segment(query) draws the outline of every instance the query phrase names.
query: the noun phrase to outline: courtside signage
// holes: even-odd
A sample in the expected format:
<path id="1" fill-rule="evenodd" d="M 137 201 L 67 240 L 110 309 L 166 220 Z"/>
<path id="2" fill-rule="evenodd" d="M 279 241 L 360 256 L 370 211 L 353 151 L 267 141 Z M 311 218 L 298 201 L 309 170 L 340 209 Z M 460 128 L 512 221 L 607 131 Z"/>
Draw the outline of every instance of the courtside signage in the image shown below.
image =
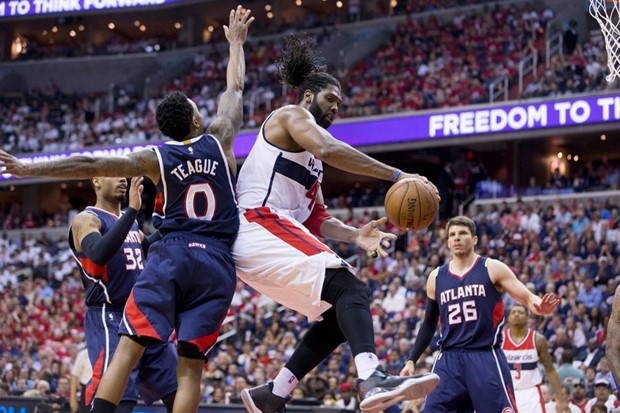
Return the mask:
<path id="1" fill-rule="evenodd" d="M 129 8 L 149 6 L 155 6 L 181 1 L 179 0 L 0 0 L 0 18 L 5 17 L 15 17 L 33 15 L 41 15 L 55 13 L 82 12 L 109 10 L 123 8 Z"/>
<path id="2" fill-rule="evenodd" d="M 337 138 L 353 146 L 369 146 L 411 141 L 466 137 L 474 135 L 495 134 L 544 129 L 620 121 L 620 94 L 616 95 L 594 96 L 579 98 L 552 100 L 492 106 L 473 106 L 465 110 L 446 110 L 416 113 L 406 116 L 385 117 L 361 120 L 344 120 L 331 126 L 329 130 Z M 154 146 L 152 145 L 129 146 L 20 157 L 27 162 L 51 160 L 74 155 L 94 155 L 107 156 L 122 155 Z M 235 156 L 246 157 L 255 142 L 257 131 L 240 133 L 235 144 Z M 1 174 L 0 180 L 14 178 L 8 174 Z"/>
<path id="3" fill-rule="evenodd" d="M 426 111 L 405 116 L 384 117 L 377 119 L 339 121 L 330 127 L 329 131 L 337 138 L 353 146 L 364 146 L 423 140 L 446 138 L 456 138 L 474 135 L 493 134 L 573 126 L 599 123 L 620 121 L 620 94 L 615 95 L 593 96 L 580 98 L 551 100 L 489 106 L 473 106 L 460 110 L 443 110 L 430 112 Z M 235 145 L 236 156 L 247 156 L 255 140 L 256 133 L 239 135 Z"/>

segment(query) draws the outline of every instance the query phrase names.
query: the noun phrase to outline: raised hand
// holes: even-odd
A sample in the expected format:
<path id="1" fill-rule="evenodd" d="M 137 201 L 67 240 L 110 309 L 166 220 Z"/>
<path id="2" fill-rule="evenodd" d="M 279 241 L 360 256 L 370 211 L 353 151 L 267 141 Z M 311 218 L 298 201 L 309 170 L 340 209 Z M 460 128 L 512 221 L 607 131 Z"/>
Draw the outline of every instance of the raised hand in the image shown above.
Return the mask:
<path id="1" fill-rule="evenodd" d="M 129 192 L 129 207 L 130 207 L 138 211 L 140 211 L 142 204 L 142 200 L 141 196 L 144 189 L 142 183 L 144 179 L 141 175 L 140 177 L 135 177 L 131 178 L 131 182 Z"/>
<path id="2" fill-rule="evenodd" d="M 11 174 L 15 176 L 21 177 L 30 175 L 30 169 L 28 165 L 12 155 L 0 149 L 0 173 L 7 173 Z"/>
<path id="3" fill-rule="evenodd" d="M 539 314 L 543 315 L 547 315 L 552 313 L 558 305 L 559 305 L 560 301 L 556 294 L 550 293 L 546 293 L 542 298 L 540 304 L 534 304 L 534 308 L 538 311 Z"/>
<path id="4" fill-rule="evenodd" d="M 388 254 L 384 251 L 382 247 L 386 248 L 390 246 L 389 240 L 394 240 L 398 237 L 394 234 L 388 233 L 379 230 L 378 228 L 386 224 L 387 222 L 387 217 L 384 217 L 378 220 L 373 220 L 362 227 L 356 239 L 356 245 L 378 256 L 386 257 Z"/>
<path id="5" fill-rule="evenodd" d="M 229 26 L 223 26 L 226 37 L 229 43 L 238 42 L 245 42 L 250 24 L 254 21 L 254 17 L 250 17 L 251 11 L 239 5 L 236 9 L 231 10 L 229 18 Z"/>

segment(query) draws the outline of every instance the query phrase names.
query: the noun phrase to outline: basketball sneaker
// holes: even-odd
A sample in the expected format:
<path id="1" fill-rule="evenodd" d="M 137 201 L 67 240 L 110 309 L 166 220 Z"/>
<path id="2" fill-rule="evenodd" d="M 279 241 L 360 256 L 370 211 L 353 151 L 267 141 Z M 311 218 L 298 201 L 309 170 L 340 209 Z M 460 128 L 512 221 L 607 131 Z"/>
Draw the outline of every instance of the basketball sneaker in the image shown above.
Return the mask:
<path id="1" fill-rule="evenodd" d="M 433 390 L 439 384 L 439 376 L 434 373 L 430 373 L 404 377 L 388 375 L 383 371 L 381 367 L 378 367 L 367 380 L 358 380 L 358 394 L 360 401 L 360 408 L 363 413 L 376 413 L 386 409 L 391 406 L 405 400 L 413 400 L 424 397 Z"/>
<path id="2" fill-rule="evenodd" d="M 249 413 L 275 413 L 284 412 L 286 403 L 290 400 L 291 397 L 283 398 L 273 394 L 273 382 L 269 382 L 269 383 L 252 388 L 242 390 L 241 395 L 242 402 Z"/>

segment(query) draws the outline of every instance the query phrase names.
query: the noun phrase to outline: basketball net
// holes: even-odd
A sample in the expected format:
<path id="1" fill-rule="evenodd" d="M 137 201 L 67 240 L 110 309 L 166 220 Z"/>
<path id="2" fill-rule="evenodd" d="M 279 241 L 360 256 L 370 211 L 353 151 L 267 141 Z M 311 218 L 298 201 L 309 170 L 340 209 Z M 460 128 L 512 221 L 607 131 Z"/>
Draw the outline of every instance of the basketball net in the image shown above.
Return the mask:
<path id="1" fill-rule="evenodd" d="M 596 19 L 600 26 L 605 42 L 608 58 L 608 64 L 609 74 L 606 78 L 608 82 L 613 82 L 617 77 L 620 78 L 620 0 L 590 0 L 589 13 Z"/>

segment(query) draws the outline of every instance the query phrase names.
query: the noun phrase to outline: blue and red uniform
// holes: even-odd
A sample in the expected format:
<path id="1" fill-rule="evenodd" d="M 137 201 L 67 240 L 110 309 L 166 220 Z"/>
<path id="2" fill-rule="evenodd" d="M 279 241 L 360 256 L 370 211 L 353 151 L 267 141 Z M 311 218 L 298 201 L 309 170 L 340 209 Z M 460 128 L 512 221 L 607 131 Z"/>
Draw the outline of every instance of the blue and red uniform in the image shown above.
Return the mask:
<path id="1" fill-rule="evenodd" d="M 121 330 L 123 334 L 165 340 L 175 328 L 178 341 L 193 343 L 205 356 L 215 343 L 235 290 L 236 281 L 235 266 L 231 254 L 231 246 L 238 232 L 239 222 L 234 187 L 234 176 L 228 165 L 223 151 L 217 139 L 209 134 L 183 142 L 170 141 L 154 149 L 158 157 L 161 178 L 157 188 L 163 196 L 163 207 L 160 216 L 155 225 L 162 235 L 162 239 L 150 247 L 148 261 L 130 296 L 126 306 Z"/>
<path id="2" fill-rule="evenodd" d="M 72 230 L 69 230 L 69 243 L 72 251 L 81 268 L 83 285 L 85 290 L 87 310 L 84 322 L 86 340 L 90 362 L 93 367 L 93 378 L 86 388 L 85 402 L 90 405 L 100 380 L 108 366 L 119 341 L 119 324 L 122 319 L 123 309 L 133 287 L 144 265 L 142 248 L 139 230 L 135 222 L 126 236 L 122 245 L 104 265 L 97 265 L 82 252 L 77 252 L 73 243 Z M 172 343 L 167 343 L 147 349 L 140 363 L 132 373 L 122 401 L 137 401 L 138 392 L 147 405 L 176 391 L 177 385 L 175 372 L 177 357 Z M 120 218 L 107 211 L 93 207 L 87 207 L 85 212 L 96 215 L 101 223 L 100 234 L 105 235 Z"/>
<path id="3" fill-rule="evenodd" d="M 449 263 L 440 267 L 436 278 L 435 297 L 439 307 L 440 338 L 438 343 L 441 349 L 432 370 L 439 375 L 441 380 L 437 388 L 427 398 L 424 412 L 489 412 L 504 413 L 517 412 L 509 367 L 501 347 L 502 329 L 504 322 L 504 308 L 501 294 L 490 279 L 487 267 L 487 257 L 477 257 L 476 261 L 468 271 L 461 275 L 451 272 Z"/>

